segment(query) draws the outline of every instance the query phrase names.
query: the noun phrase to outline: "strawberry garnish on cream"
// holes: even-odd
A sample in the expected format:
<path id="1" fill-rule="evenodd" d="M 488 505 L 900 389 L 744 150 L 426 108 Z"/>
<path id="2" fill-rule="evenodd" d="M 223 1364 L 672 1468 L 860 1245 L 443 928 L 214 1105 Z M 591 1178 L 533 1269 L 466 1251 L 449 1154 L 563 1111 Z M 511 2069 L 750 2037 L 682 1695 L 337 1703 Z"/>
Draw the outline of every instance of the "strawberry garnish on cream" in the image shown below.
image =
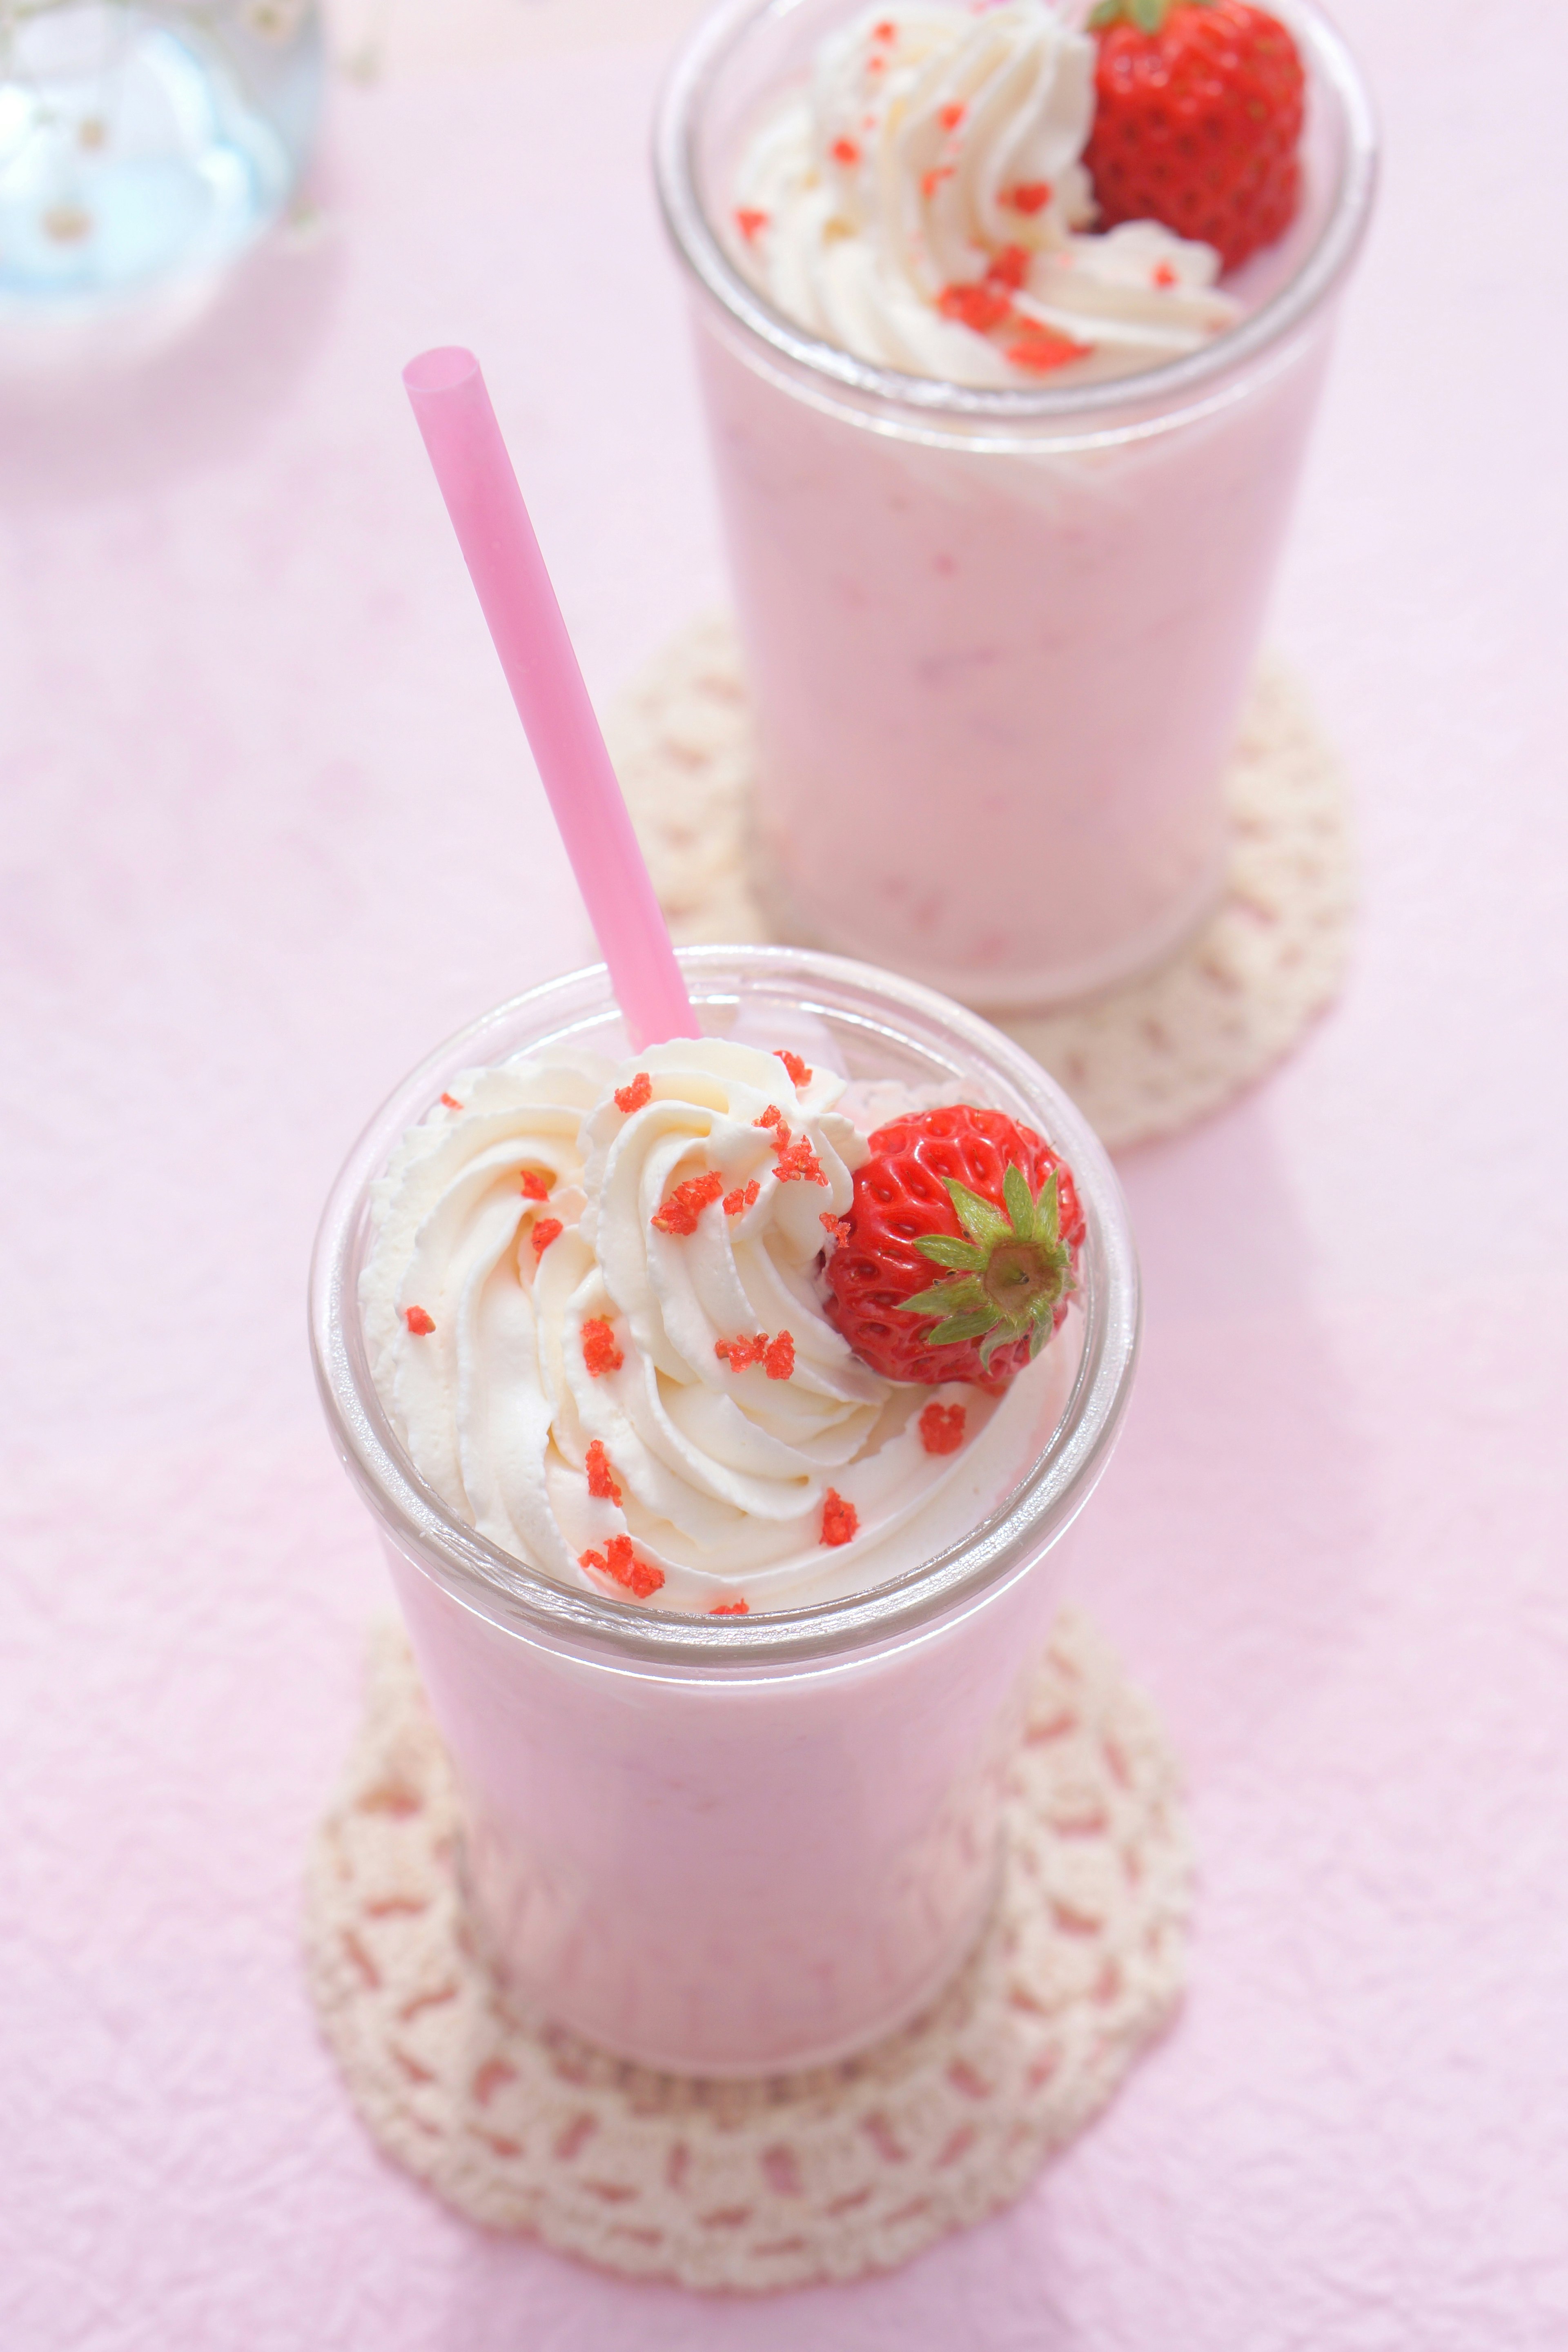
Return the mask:
<path id="1" fill-rule="evenodd" d="M 1038 1354 L 1067 1316 L 1085 1224 L 1069 1170 L 1037 1134 L 999 1112 L 957 1105 L 913 1114 L 870 1137 L 870 1156 L 857 1172 L 847 1231 L 826 1263 L 832 1317 L 857 1353 L 886 1377 L 935 1385 L 951 1381 L 992 1384 L 1005 1381 Z M 928 1453 L 946 1450 L 931 1442 L 922 1420 L 921 1435 Z"/>
<path id="2" fill-rule="evenodd" d="M 1102 0 L 1089 21 L 1098 37 L 1093 130 L 1084 156 L 1105 228 L 1133 221 L 1156 221 L 1183 238 L 1209 245 L 1230 270 L 1285 233 L 1300 205 L 1305 74 L 1295 42 L 1284 24 L 1247 0 Z"/>

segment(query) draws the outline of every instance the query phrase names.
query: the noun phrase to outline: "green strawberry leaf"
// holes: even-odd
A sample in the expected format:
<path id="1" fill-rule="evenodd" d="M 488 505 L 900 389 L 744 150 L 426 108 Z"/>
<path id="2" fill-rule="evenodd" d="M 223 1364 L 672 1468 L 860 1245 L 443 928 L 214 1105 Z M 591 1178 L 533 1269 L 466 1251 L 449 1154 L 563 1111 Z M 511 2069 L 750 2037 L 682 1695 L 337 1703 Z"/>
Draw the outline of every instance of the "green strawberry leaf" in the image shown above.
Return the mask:
<path id="1" fill-rule="evenodd" d="M 994 1313 L 989 1307 L 983 1311 L 952 1316 L 939 1325 L 930 1333 L 927 1345 L 937 1346 L 979 1339 L 993 1329 Z M 984 1361 L 987 1351 L 983 1349 L 982 1353 Z"/>
<path id="2" fill-rule="evenodd" d="M 935 1263 L 967 1273 L 980 1273 L 986 1263 L 986 1253 L 974 1244 L 946 1235 L 929 1235 L 917 1238 L 913 1245 L 918 1252 Z"/>
<path id="3" fill-rule="evenodd" d="M 1005 1171 L 1004 1194 L 1007 1213 L 1015 1234 L 1019 1239 L 1031 1240 L 1035 1238 L 1035 1205 L 1023 1171 L 1015 1163 L 1010 1163 Z"/>
<path id="4" fill-rule="evenodd" d="M 1070 1254 L 1061 1240 L 1058 1178 L 1054 1169 L 1034 1197 L 1023 1167 L 1013 1162 L 1004 1170 L 1003 1209 L 952 1178 L 943 1181 L 967 1239 L 943 1234 L 920 1236 L 914 1246 L 928 1260 L 949 1270 L 945 1278 L 901 1302 L 901 1311 L 938 1319 L 927 1344 L 940 1346 L 981 1340 L 981 1365 L 987 1370 L 996 1349 L 1027 1339 L 1031 1359 L 1037 1357 L 1054 1331 L 1054 1305 L 1077 1286 L 1071 1275 Z M 1026 1293 L 1030 1303 L 1007 1303 L 1008 1293 Z M 998 1263 L 995 1253 L 1005 1244 L 1008 1255 Z"/>
<path id="5" fill-rule="evenodd" d="M 1012 1227 L 1001 1211 L 956 1180 L 947 1178 L 944 1182 L 955 1211 L 971 1242 L 987 1251 L 1001 1241 L 1012 1237 Z"/>
<path id="6" fill-rule="evenodd" d="M 1053 1247 L 1060 1245 L 1060 1213 L 1058 1173 L 1053 1169 L 1042 1189 L 1036 1204 L 1037 1238 Z"/>
<path id="7" fill-rule="evenodd" d="M 996 1309 L 976 1277 L 944 1281 L 901 1302 L 900 1310 L 919 1315 L 945 1315 L 984 1312 L 988 1323 L 995 1318 Z"/>
<path id="8" fill-rule="evenodd" d="M 1158 36 L 1173 5 L 1173 0 L 1100 0 L 1087 21 L 1090 31 L 1105 30 L 1118 23 L 1127 21 L 1148 37 Z M 1210 0 L 1188 0 L 1191 5 L 1207 5 Z"/>

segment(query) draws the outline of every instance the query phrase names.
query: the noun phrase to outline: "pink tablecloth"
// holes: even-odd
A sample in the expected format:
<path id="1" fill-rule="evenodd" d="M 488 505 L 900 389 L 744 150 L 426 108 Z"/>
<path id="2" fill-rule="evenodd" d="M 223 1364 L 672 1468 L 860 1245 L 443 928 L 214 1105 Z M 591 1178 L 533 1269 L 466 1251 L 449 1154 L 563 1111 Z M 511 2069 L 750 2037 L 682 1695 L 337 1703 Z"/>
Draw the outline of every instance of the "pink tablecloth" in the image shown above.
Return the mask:
<path id="1" fill-rule="evenodd" d="M 1568 45 L 1526 1 L 1359 0 L 1351 19 L 1384 93 L 1392 156 L 1381 226 L 1356 291 L 1277 618 L 1359 781 L 1367 870 L 1363 940 L 1345 1002 L 1273 1084 L 1204 1130 L 1127 1163 L 1149 1279 L 1147 1368 L 1126 1442 L 1081 1543 L 1080 1592 L 1157 1697 L 1188 1754 L 1205 1880 L 1190 2010 L 1111 2113 L 1013 2212 L 880 2283 L 748 2306 L 626 2287 L 460 2225 L 373 2155 L 315 2038 L 295 1958 L 300 1858 L 353 1722 L 362 1624 L 384 1596 L 369 1529 L 326 1451 L 305 1367 L 300 1292 L 317 1203 L 361 1117 L 434 1037 L 589 945 L 396 385 L 398 362 L 434 340 L 481 349 L 595 688 L 605 694 L 722 583 L 672 270 L 661 257 L 641 163 L 655 59 L 629 53 L 337 100 L 324 236 L 267 261 L 237 311 L 115 398 L 0 398 L 5 1146 L 4 2002 L 0 2342 L 35 2347 L 740 2352 L 1545 2352 L 1568 2341 L 1568 1615 L 1563 1527 L 1565 1252 L 1563 677 L 1560 114 Z"/>

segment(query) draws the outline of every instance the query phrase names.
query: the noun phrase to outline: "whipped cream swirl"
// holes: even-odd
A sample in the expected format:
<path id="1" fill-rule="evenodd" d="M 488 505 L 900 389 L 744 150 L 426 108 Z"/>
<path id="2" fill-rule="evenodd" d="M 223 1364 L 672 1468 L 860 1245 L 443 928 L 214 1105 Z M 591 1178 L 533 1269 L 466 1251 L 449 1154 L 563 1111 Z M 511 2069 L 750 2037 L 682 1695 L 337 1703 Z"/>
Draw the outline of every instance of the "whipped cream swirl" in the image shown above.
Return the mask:
<path id="1" fill-rule="evenodd" d="M 1132 373 L 1184 354 L 1236 321 L 1239 307 L 1215 289 L 1219 255 L 1150 222 L 1128 223 L 1102 236 L 1082 234 L 1095 215 L 1091 189 L 1080 160 L 1093 122 L 1095 45 L 1042 0 L 1012 0 L 985 11 L 916 0 L 892 12 L 871 9 L 822 44 L 810 89 L 787 94 L 757 127 L 740 161 L 731 218 L 731 246 L 740 267 L 780 311 L 808 331 L 874 363 L 955 383 L 995 386 L 1088 380 Z"/>
<path id="2" fill-rule="evenodd" d="M 468 1074 L 405 1140 L 372 1194 L 375 1233 L 360 1290 L 373 1375 L 389 1420 L 419 1473 L 454 1511 L 498 1546 L 565 1583 L 685 1610 L 784 1608 L 878 1582 L 971 1527 L 1005 1488 L 1038 1413 L 1033 1367 L 1000 1402 L 965 1385 L 926 1389 L 886 1381 L 859 1361 L 824 1315 L 817 1275 L 828 1219 L 847 1212 L 866 1143 L 837 1105 L 845 1082 L 821 1067 L 796 1083 L 779 1055 L 710 1037 L 657 1045 L 619 1066 L 586 1051 L 541 1053 Z M 927 1451 L 919 1417 L 931 1402 L 963 1406 L 965 1444 L 952 1454 Z"/>

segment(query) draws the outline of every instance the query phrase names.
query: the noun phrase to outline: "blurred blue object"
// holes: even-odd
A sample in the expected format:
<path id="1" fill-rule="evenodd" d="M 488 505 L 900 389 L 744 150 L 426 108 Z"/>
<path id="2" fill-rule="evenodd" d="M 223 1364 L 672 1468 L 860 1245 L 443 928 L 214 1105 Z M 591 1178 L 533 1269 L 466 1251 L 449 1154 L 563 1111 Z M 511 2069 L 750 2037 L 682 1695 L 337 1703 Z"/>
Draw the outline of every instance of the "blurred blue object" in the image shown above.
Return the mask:
<path id="1" fill-rule="evenodd" d="M 0 328 L 91 320 L 142 308 L 153 296 L 198 302 L 289 202 L 310 152 L 323 88 L 323 49 L 315 0 L 0 0 Z"/>

